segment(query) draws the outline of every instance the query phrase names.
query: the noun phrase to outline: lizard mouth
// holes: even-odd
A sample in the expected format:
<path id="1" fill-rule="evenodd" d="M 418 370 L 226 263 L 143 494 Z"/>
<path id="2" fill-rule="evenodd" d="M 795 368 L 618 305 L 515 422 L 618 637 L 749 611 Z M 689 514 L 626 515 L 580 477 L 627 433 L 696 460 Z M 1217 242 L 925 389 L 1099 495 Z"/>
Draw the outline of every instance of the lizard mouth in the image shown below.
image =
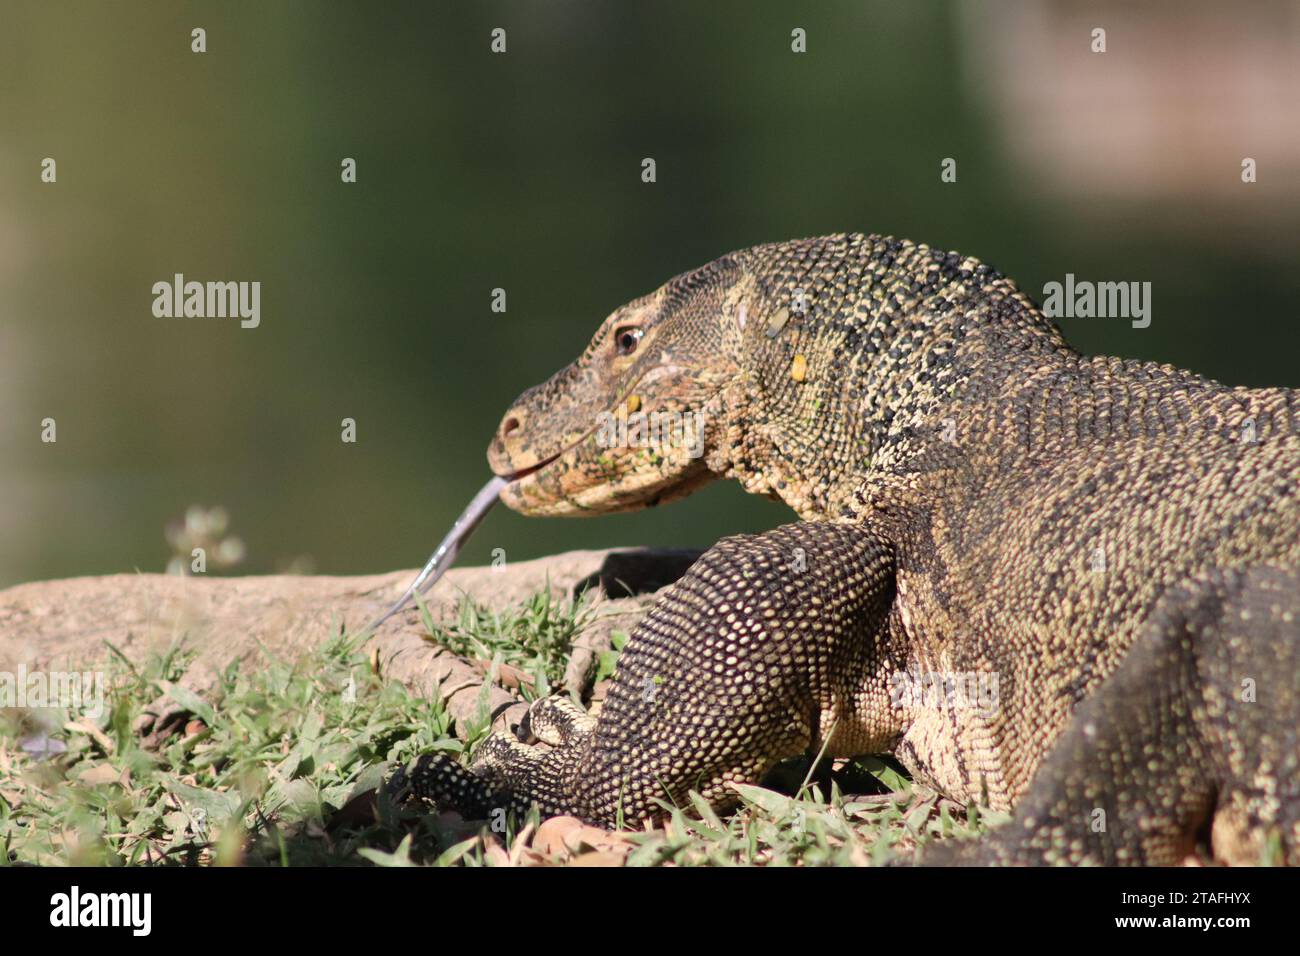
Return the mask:
<path id="1" fill-rule="evenodd" d="M 511 485 L 515 485 L 536 474 L 577 449 L 599 430 L 599 424 L 594 426 L 575 440 L 555 453 L 531 465 L 508 472 L 495 472 L 503 478 Z M 627 387 L 626 391 L 629 395 L 639 387 L 665 376 L 690 371 L 682 366 L 673 364 L 658 366 L 649 370 Z"/>
<path id="2" fill-rule="evenodd" d="M 531 465 L 503 474 L 497 473 L 508 482 L 507 488 L 516 487 L 539 473 L 574 451 L 596 432 L 594 428 L 573 442 L 551 455 Z"/>
<path id="3" fill-rule="evenodd" d="M 499 476 L 506 479 L 507 482 L 514 483 L 534 474 L 557 460 L 575 445 L 569 447 L 533 465 Z"/>

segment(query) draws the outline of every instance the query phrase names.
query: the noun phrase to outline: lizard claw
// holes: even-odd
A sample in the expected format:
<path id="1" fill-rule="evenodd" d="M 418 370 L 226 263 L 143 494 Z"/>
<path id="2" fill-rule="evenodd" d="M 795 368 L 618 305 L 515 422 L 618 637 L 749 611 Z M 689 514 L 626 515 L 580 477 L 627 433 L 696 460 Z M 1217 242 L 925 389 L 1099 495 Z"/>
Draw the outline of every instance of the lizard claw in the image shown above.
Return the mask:
<path id="1" fill-rule="evenodd" d="M 414 802 L 442 810 L 454 810 L 467 820 L 491 819 L 503 811 L 525 814 L 533 803 L 528 786 L 544 754 L 549 751 L 520 743 L 503 733 L 490 735 L 478 748 L 468 768 L 449 755 L 437 753 L 420 755 L 411 766 L 399 768 L 388 781 L 387 790 L 396 803 Z"/>
<path id="2" fill-rule="evenodd" d="M 502 805 L 501 796 L 490 780 L 470 771 L 445 754 L 422 754 L 410 767 L 399 767 L 389 779 L 386 789 L 394 802 L 400 804 L 409 802 L 430 805 L 439 810 L 452 809 L 468 819 L 486 819 L 494 807 Z"/>
<path id="3" fill-rule="evenodd" d="M 594 731 L 596 720 L 566 696 L 555 695 L 535 700 L 517 727 L 517 737 L 525 743 L 539 742 L 555 747 L 575 744 Z"/>
<path id="4" fill-rule="evenodd" d="M 503 733 L 494 733 L 485 739 L 477 748 L 469 766 L 469 772 L 485 780 L 493 782 L 503 788 L 508 788 L 540 760 L 546 750 L 517 740 Z"/>
<path id="5" fill-rule="evenodd" d="M 492 733 L 477 748 L 468 768 L 445 754 L 429 754 L 419 757 L 411 769 L 400 768 L 389 781 L 389 791 L 398 802 L 412 799 L 459 812 L 468 819 L 485 819 L 502 810 L 524 813 L 535 803 L 546 817 L 572 811 L 566 787 L 577 759 L 594 732 L 595 720 L 567 698 L 556 696 L 535 701 L 518 728 L 518 738 L 506 733 Z M 540 746 L 525 741 L 539 741 Z"/>

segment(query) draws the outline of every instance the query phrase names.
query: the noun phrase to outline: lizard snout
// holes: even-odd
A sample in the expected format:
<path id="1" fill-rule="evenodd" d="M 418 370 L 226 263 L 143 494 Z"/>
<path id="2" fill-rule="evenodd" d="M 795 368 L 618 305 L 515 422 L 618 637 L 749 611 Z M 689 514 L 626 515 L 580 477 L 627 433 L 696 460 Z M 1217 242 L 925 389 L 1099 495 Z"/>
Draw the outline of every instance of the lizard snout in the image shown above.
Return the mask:
<path id="1" fill-rule="evenodd" d="M 491 470 L 499 476 L 508 477 L 520 470 L 520 462 L 527 464 L 520 440 L 523 434 L 523 415 L 512 409 L 506 413 L 489 446 L 487 455 Z"/>
<path id="2" fill-rule="evenodd" d="M 556 453 L 542 453 L 530 443 L 524 425 L 526 419 L 524 413 L 517 409 L 512 409 L 506 413 L 489 446 L 487 455 L 490 467 L 494 474 L 509 479 L 517 479 L 540 468 L 558 457 Z"/>

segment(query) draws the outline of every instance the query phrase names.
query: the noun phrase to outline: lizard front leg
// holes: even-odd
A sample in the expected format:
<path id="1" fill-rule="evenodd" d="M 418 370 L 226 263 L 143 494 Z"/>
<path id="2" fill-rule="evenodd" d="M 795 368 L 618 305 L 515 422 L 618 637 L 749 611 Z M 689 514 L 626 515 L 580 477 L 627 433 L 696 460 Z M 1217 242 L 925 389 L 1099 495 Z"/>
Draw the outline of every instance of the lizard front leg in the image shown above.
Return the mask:
<path id="1" fill-rule="evenodd" d="M 885 748 L 899 732 L 891 723 L 888 681 L 878 664 L 886 655 L 886 620 L 894 592 L 892 551 L 885 542 L 858 526 L 802 522 L 759 535 L 728 537 L 706 552 L 662 598 L 629 637 L 598 720 L 590 726 L 581 715 L 538 702 L 529 716 L 536 735 L 559 744 L 549 749 L 533 748 L 500 734 L 488 739 L 468 770 L 444 756 L 423 757 L 408 780 L 414 793 L 478 817 L 500 807 L 521 810 L 535 803 L 545 815 L 568 813 L 600 826 L 634 825 L 663 815 L 662 801 L 679 804 L 695 789 L 714 809 L 725 810 L 737 801 L 732 783 L 757 782 L 774 764 L 830 741 L 829 752 L 859 752 Z"/>

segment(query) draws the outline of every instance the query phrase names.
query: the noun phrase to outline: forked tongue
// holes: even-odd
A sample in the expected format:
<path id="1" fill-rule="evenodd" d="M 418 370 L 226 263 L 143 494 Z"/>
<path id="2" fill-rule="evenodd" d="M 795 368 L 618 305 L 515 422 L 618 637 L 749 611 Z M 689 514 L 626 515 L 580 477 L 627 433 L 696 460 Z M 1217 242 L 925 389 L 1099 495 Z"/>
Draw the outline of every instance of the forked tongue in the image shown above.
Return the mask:
<path id="1" fill-rule="evenodd" d="M 460 550 L 481 520 L 497 501 L 500 490 L 509 482 L 507 478 L 494 476 L 474 497 L 465 509 L 455 521 L 452 527 L 416 577 L 397 601 L 387 612 L 370 623 L 365 630 L 372 631 L 389 618 L 405 608 L 414 595 L 427 593 L 453 564 Z"/>

